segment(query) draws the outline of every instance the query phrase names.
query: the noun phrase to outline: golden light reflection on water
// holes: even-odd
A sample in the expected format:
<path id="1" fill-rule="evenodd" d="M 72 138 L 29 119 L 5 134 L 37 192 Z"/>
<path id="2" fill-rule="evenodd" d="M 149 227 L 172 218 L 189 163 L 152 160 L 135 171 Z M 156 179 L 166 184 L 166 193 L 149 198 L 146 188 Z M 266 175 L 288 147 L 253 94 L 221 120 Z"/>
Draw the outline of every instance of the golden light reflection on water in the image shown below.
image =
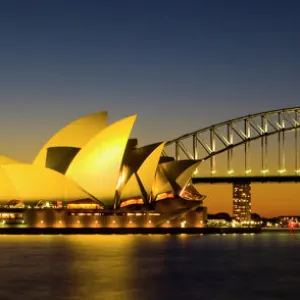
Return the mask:
<path id="1" fill-rule="evenodd" d="M 146 282 L 148 277 L 153 278 L 159 274 L 164 267 L 163 265 L 167 250 L 165 242 L 175 237 L 167 235 L 57 235 L 2 235 L 1 239 L 0 252 L 1 257 L 0 266 L 2 273 L 0 279 L 5 289 L 0 289 L 0 299 L 14 299 L 18 299 L 18 291 L 13 289 L 13 282 L 18 282 L 18 290 L 24 290 L 27 299 L 36 299 L 42 295 L 48 299 L 78 299 L 94 300 L 103 299 L 107 300 L 122 299 L 129 300 L 139 298 L 143 293 L 143 287 L 139 287 L 137 280 L 142 279 Z M 158 248 L 162 248 L 155 257 L 149 258 L 143 252 Z M 179 241 L 184 237 L 178 237 Z M 5 282 L 8 277 L 9 281 Z M 143 267 L 144 263 L 147 267 Z"/>
<path id="2" fill-rule="evenodd" d="M 107 235 L 99 236 L 89 235 L 91 236 L 68 236 L 69 250 L 73 258 L 69 267 L 70 272 L 74 275 L 73 280 L 77 283 L 73 285 L 72 295 L 83 299 L 93 300 L 104 299 L 110 300 L 119 299 L 134 299 L 130 292 L 131 288 L 134 284 L 131 279 L 131 275 L 133 272 L 132 255 L 134 255 L 133 251 L 134 237 L 130 236 Z M 101 290 L 101 296 L 94 291 Z"/>
<path id="3" fill-rule="evenodd" d="M 89 235 L 53 236 L 49 235 L 27 236 L 2 235 L 1 240 L 0 252 L 1 256 L 0 267 L 3 272 L 7 271 L 10 282 L 5 283 L 5 277 L 0 275 L 3 286 L 7 285 L 6 291 L 0 289 L 0 299 L 7 299 L 8 294 L 16 299 L 18 295 L 14 293 L 11 278 L 16 282 L 20 282 L 17 288 L 26 291 L 27 295 L 25 299 L 35 299 L 36 293 L 51 297 L 51 299 L 84 299 L 88 300 L 101 299 L 111 300 L 116 299 L 136 299 L 130 293 L 135 283 L 132 277 L 134 270 L 132 255 L 134 255 L 134 236 L 102 235 L 103 236 Z M 28 287 L 31 287 L 29 292 Z"/>
<path id="4" fill-rule="evenodd" d="M 97 299 L 120 300 L 132 300 L 199 299 L 203 297 L 210 299 L 235 299 L 236 295 L 247 289 L 254 300 L 258 291 L 252 287 L 264 288 L 271 298 L 282 290 L 281 282 L 284 278 L 284 286 L 288 285 L 286 292 L 292 291 L 292 287 L 298 286 L 299 247 L 300 243 L 299 234 L 263 234 L 256 235 L 106 235 L 72 235 L 0 236 L 0 299 L 11 300 L 19 299 L 26 300 L 93 300 Z M 257 262 L 262 262 L 270 272 L 269 276 L 265 276 L 264 272 L 258 272 Z M 296 299 L 298 289 L 294 288 L 292 297 L 282 299 Z M 244 276 L 235 276 L 242 273 L 248 276 L 246 282 Z M 274 293 L 274 287 L 279 288 Z M 231 285 L 234 289 L 228 290 Z"/>

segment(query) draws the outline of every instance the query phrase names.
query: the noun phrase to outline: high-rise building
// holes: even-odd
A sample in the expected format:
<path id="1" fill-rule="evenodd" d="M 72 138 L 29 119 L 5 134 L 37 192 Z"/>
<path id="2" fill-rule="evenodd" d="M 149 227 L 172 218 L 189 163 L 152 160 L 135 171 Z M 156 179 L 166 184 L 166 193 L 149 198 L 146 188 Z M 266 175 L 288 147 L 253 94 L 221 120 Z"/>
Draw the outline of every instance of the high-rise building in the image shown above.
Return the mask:
<path id="1" fill-rule="evenodd" d="M 251 219 L 251 187 L 250 183 L 233 183 L 233 218 L 236 220 L 241 222 L 246 221 L 250 221 Z"/>

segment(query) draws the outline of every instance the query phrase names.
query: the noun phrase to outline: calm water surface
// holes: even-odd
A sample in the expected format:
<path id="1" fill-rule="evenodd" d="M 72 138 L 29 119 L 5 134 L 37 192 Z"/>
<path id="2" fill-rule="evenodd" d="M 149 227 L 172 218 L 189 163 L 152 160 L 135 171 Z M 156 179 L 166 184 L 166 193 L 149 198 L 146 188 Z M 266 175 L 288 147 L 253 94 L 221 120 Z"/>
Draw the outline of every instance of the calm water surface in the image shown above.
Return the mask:
<path id="1" fill-rule="evenodd" d="M 83 299 L 87 300 L 104 299 L 132 300 L 205 299 L 299 299 L 300 275 L 300 234 L 293 235 L 288 233 L 265 233 L 258 235 L 222 235 L 192 236 L 187 235 L 173 236 L 114 235 L 32 236 L 0 236 L 0 300 L 16 299 L 33 300 L 64 299 L 68 300 Z"/>

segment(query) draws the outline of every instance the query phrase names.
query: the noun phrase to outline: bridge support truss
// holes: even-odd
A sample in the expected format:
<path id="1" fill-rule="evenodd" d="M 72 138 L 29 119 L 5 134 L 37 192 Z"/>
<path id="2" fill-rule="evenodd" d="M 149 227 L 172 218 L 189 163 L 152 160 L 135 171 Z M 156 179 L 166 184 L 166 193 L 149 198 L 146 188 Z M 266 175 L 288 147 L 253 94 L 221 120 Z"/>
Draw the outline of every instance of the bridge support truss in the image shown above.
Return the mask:
<path id="1" fill-rule="evenodd" d="M 244 170 L 243 175 L 251 177 L 253 174 L 251 166 L 251 150 L 254 141 L 260 140 L 259 146 L 261 162 L 260 163 L 260 172 L 259 176 L 269 176 L 269 154 L 277 154 L 277 176 L 281 176 L 286 175 L 287 170 L 286 165 L 286 134 L 292 132 L 294 153 L 293 170 L 289 170 L 296 176 L 300 175 L 299 143 L 300 113 L 300 107 L 295 107 L 264 112 L 250 115 L 234 119 L 207 127 L 198 130 L 181 136 L 166 143 L 163 155 L 174 156 L 176 160 L 187 159 L 199 160 L 202 162 L 209 161 L 210 175 L 212 177 L 216 176 L 217 169 L 216 164 L 216 156 L 226 152 L 227 166 L 227 176 L 233 176 L 234 171 L 233 164 L 234 150 L 240 146 L 244 146 Z M 233 199 L 235 199 L 235 189 L 239 186 L 243 186 L 245 190 L 251 190 L 250 182 L 246 183 L 237 183 L 233 182 Z M 200 172 L 197 172 L 197 177 L 201 177 L 201 164 L 200 166 Z M 251 193 L 250 193 L 249 203 L 251 207 Z M 275 142 L 273 136 L 277 137 Z"/>
<path id="2" fill-rule="evenodd" d="M 234 119 L 207 127 L 179 137 L 166 143 L 164 151 L 164 155 L 168 155 L 171 149 L 171 156 L 175 156 L 175 160 L 186 159 L 192 159 L 204 161 L 210 160 L 210 172 L 212 175 L 216 173 L 216 156 L 227 151 L 227 174 L 231 174 L 234 172 L 233 165 L 234 149 L 240 146 L 244 145 L 244 175 L 251 175 L 251 147 L 254 141 L 260 139 L 261 165 L 261 173 L 266 175 L 269 171 L 268 158 L 270 152 L 274 152 L 274 145 L 272 145 L 272 151 L 270 151 L 270 136 L 277 135 L 276 149 L 277 155 L 277 171 L 279 175 L 286 173 L 286 134 L 289 132 L 294 132 L 294 149 L 295 155 L 294 168 L 293 172 L 300 175 L 299 156 L 299 134 L 300 122 L 299 124 L 300 107 L 270 111 L 246 116 Z"/>

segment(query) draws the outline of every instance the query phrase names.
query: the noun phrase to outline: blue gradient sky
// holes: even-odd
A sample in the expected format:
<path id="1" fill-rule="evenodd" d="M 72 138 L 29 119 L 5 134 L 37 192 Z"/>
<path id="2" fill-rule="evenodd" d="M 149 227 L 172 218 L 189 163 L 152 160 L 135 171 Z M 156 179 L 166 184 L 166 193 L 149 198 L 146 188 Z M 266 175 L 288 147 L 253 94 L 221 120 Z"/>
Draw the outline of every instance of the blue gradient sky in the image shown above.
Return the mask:
<path id="1" fill-rule="evenodd" d="M 140 115 L 133 132 L 145 143 L 161 140 L 167 140 L 198 128 L 238 116 L 270 109 L 299 105 L 300 54 L 300 1 L 177 1 L 173 0 L 167 1 L 60 1 L 12 1 L 2 1 L 0 12 L 0 34 L 1 38 L 0 57 L 0 96 L 1 102 L 0 123 L 3 152 L 21 159 L 30 160 L 41 145 L 50 135 L 67 122 L 83 114 L 106 109 L 110 111 L 112 121 L 134 113 Z M 24 140 L 29 141 L 24 149 L 16 146 Z"/>
<path id="2" fill-rule="evenodd" d="M 299 105 L 300 81 L 300 1 L 255 0 L 167 1 L 114 0 L 102 1 L 53 0 L 49 1 L 11 0 L 1 2 L 0 17 L 0 98 L 1 102 L 0 119 L 1 153 L 30 162 L 40 147 L 58 129 L 75 118 L 94 111 L 109 110 L 110 122 L 134 113 L 139 115 L 133 134 L 139 138 L 142 144 L 174 138 L 184 133 L 228 119 L 261 111 Z"/>

